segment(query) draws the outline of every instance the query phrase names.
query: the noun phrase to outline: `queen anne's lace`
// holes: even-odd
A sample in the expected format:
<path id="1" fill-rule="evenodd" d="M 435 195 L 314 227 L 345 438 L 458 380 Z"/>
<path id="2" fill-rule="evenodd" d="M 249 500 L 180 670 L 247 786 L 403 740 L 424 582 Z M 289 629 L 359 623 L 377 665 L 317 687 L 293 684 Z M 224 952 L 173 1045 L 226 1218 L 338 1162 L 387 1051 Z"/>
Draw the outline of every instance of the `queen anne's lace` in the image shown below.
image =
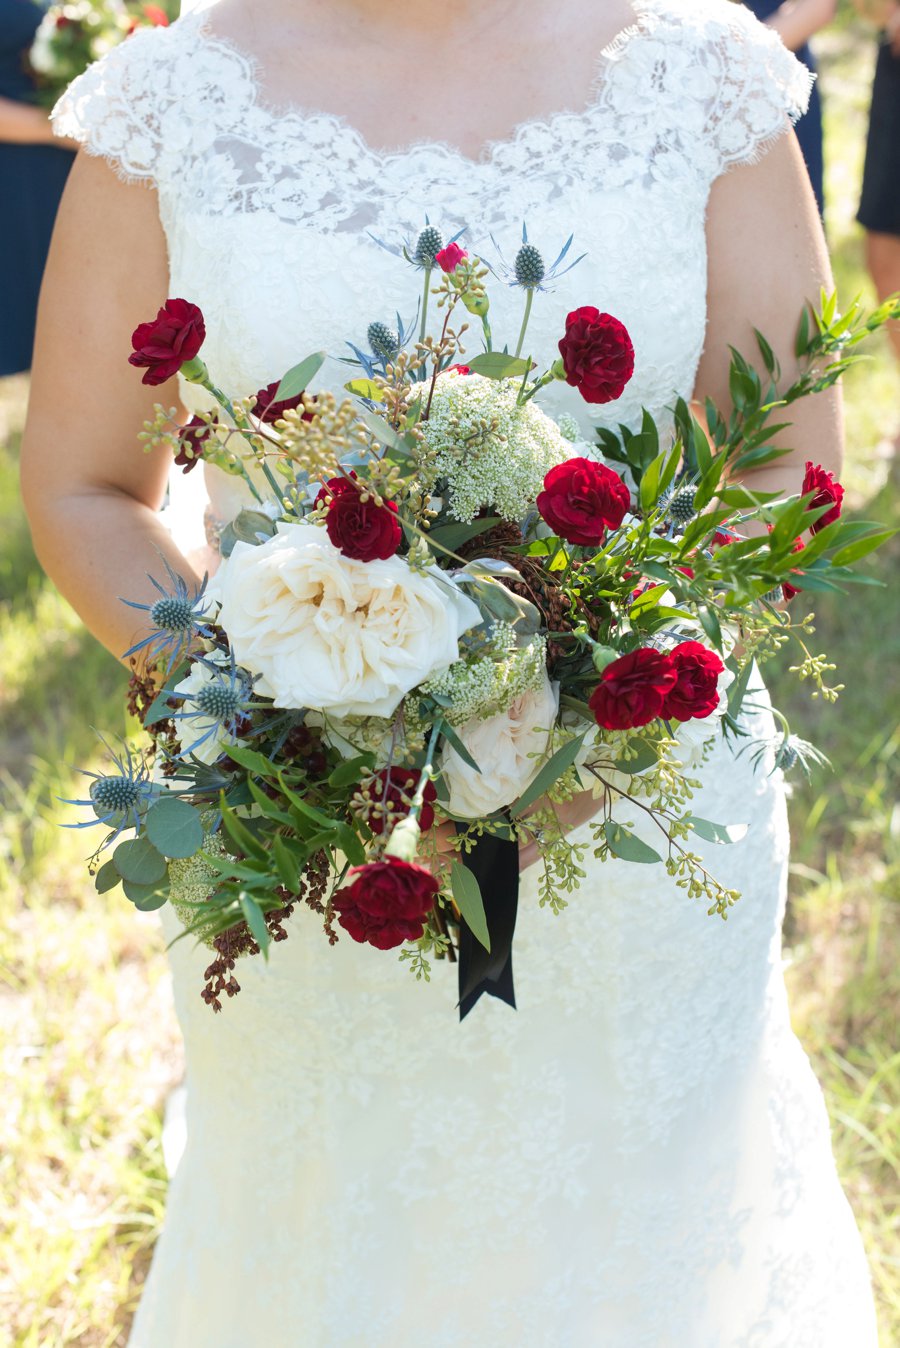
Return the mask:
<path id="1" fill-rule="evenodd" d="M 561 917 L 538 909 L 536 875 L 525 877 L 515 958 L 519 1011 L 483 1001 L 460 1028 L 454 1021 L 454 968 L 436 966 L 430 985 L 417 984 L 392 956 L 343 940 L 330 951 L 307 909 L 292 918 L 290 939 L 239 970 L 243 993 L 216 1018 L 198 997 L 209 952 L 181 941 L 171 952 L 189 1065 L 188 1147 L 171 1187 L 167 1224 L 134 1331 L 133 1348 L 205 1348 L 205 1344 L 365 1348 L 482 1343 L 517 1348 L 874 1348 L 875 1334 L 863 1255 L 833 1169 L 822 1097 L 789 1027 L 779 959 L 787 841 L 782 783 L 721 744 L 705 765 L 697 815 L 751 826 L 746 840 L 730 848 L 703 847 L 716 874 L 745 894 L 726 924 L 694 906 L 654 867 L 586 861 L 587 878 Z M 530 238 L 550 256 L 571 230 L 586 258 L 535 304 L 529 339 L 542 365 L 552 359 L 567 309 L 592 303 L 625 321 L 636 347 L 636 374 L 621 401 L 597 412 L 606 424 L 639 425 L 642 405 L 661 421 L 675 393 L 690 393 L 704 337 L 706 269 L 704 214 L 710 183 L 728 164 L 753 160 L 805 103 L 809 77 L 770 33 L 726 0 L 636 0 L 634 25 L 602 55 L 588 107 L 526 124 L 475 161 L 436 143 L 380 155 L 339 118 L 264 106 L 252 60 L 214 36 L 215 13 L 136 35 L 74 85 L 57 110 L 57 127 L 113 161 L 126 177 L 155 182 L 170 251 L 171 291 L 201 304 L 208 326 L 204 355 L 220 387 L 252 393 L 316 347 L 340 355 L 377 319 L 391 321 L 407 280 L 401 264 L 369 239 L 413 236 L 428 215 L 449 235 L 465 224 L 469 249 L 513 251 L 525 218 Z M 521 318 L 522 292 L 494 287 L 493 331 L 514 336 Z M 549 409 L 573 413 L 588 436 L 591 418 L 576 391 L 557 385 Z M 216 512 L 226 518 L 240 503 L 233 479 L 210 476 Z M 638 807 L 618 811 L 651 843 Z M 747 724 L 752 740 L 772 730 L 763 712 Z M 343 383 L 347 367 L 331 366 L 330 383 Z"/>

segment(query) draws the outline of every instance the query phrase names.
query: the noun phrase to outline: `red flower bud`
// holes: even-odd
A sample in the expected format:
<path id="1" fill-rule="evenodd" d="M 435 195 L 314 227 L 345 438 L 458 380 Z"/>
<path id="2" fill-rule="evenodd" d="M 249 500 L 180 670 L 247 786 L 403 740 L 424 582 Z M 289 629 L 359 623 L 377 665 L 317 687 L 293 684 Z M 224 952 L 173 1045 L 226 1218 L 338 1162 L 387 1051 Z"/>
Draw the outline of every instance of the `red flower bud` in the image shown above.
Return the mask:
<path id="1" fill-rule="evenodd" d="M 193 470 L 202 459 L 203 455 L 203 446 L 211 433 L 211 426 L 202 418 L 195 416 L 181 434 L 179 451 L 174 458 L 174 464 L 182 468 L 185 475 Z"/>
<path id="2" fill-rule="evenodd" d="M 450 242 L 434 256 L 436 261 L 444 273 L 452 273 L 463 259 L 469 254 L 454 242 Z"/>
<path id="3" fill-rule="evenodd" d="M 814 534 L 841 516 L 844 491 L 842 484 L 828 471 L 820 465 L 814 465 L 810 460 L 805 463 L 805 474 L 802 486 L 802 494 L 816 493 L 809 505 L 810 510 L 831 504 L 832 508 L 810 525 L 810 532 Z"/>

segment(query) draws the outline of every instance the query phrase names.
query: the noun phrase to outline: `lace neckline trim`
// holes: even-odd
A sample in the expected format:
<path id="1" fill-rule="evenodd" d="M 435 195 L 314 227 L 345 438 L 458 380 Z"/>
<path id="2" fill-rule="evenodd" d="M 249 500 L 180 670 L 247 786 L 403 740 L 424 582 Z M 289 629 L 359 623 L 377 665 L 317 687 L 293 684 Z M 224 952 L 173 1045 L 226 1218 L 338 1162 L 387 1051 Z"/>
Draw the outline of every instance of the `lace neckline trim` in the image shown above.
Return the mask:
<path id="1" fill-rule="evenodd" d="M 272 123 L 290 121 L 330 123 L 335 130 L 353 142 L 361 155 L 383 166 L 406 159 L 421 152 L 438 154 L 466 165 L 473 170 L 488 167 L 505 151 L 536 129 L 551 132 L 559 124 L 575 119 L 586 120 L 600 107 L 610 67 L 620 59 L 631 45 L 654 30 L 656 25 L 650 22 L 657 0 L 629 0 L 634 20 L 620 31 L 599 53 L 593 78 L 586 101 L 580 109 L 562 109 L 543 117 L 528 118 L 516 124 L 507 135 L 485 142 L 477 158 L 446 142 L 424 139 L 393 149 L 380 149 L 372 145 L 364 134 L 341 115 L 295 104 L 274 105 L 263 100 L 259 61 L 235 42 L 214 33 L 210 19 L 212 9 L 196 10 L 179 22 L 193 27 L 199 40 L 210 50 L 219 51 L 241 65 L 251 90 L 250 107 Z"/>

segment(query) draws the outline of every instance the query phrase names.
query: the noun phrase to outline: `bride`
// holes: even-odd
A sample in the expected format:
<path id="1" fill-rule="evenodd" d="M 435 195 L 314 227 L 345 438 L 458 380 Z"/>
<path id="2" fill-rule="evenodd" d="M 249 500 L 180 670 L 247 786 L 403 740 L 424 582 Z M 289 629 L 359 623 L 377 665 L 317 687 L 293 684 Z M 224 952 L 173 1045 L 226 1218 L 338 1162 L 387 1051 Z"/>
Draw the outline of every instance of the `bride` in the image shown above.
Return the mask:
<path id="1" fill-rule="evenodd" d="M 720 744 L 706 766 L 698 813 L 751 825 L 745 841 L 715 855 L 715 871 L 744 895 L 726 924 L 708 917 L 656 870 L 613 862 L 591 868 L 566 917 L 539 910 L 533 871 L 524 870 L 516 951 L 517 1012 L 486 997 L 460 1027 L 451 970 L 418 985 L 398 963 L 345 939 L 329 952 L 304 908 L 269 963 L 242 970 L 242 997 L 215 1017 L 196 995 L 205 952 L 181 941 L 170 953 L 188 1063 L 187 1147 L 171 1184 L 167 1218 L 133 1331 L 132 1348 L 367 1348 L 482 1344 L 525 1348 L 875 1348 L 874 1314 L 862 1246 L 835 1173 L 823 1099 L 789 1023 L 779 955 L 788 845 L 782 776 Z M 831 282 L 815 205 L 789 125 L 808 99 L 808 75 L 767 30 L 729 0 L 558 0 L 423 0 L 401 8 L 371 0 L 224 0 L 127 41 L 74 84 L 57 111 L 57 130 L 84 143 L 63 204 L 43 296 L 23 468 L 24 495 L 42 562 L 98 638 L 118 654 L 137 639 L 120 595 L 142 598 L 163 556 L 184 576 L 203 571 L 157 514 L 166 488 L 164 457 L 140 453 L 135 439 L 155 400 L 127 363 L 129 333 L 171 294 L 200 304 L 209 329 L 204 355 L 217 385 L 251 393 L 316 347 L 338 356 L 347 337 L 390 315 L 397 265 L 369 236 L 402 240 L 430 222 L 476 251 L 514 247 L 524 222 L 538 247 L 556 251 L 571 231 L 585 259 L 535 306 L 536 357 L 549 362 L 562 315 L 591 302 L 619 316 L 635 340 L 636 374 L 609 421 L 639 424 L 643 405 L 662 423 L 679 392 L 727 405 L 728 343 L 750 353 L 754 326 L 766 334 L 790 374 L 793 332 L 804 302 Z M 799 403 L 789 441 L 797 452 L 756 476 L 763 489 L 797 491 L 805 457 L 838 467 L 842 416 L 834 393 Z M 208 471 L 209 516 L 220 523 L 241 507 L 231 480 Z M 594 434 L 576 391 L 555 384 L 549 411 L 573 413 Z M 760 741 L 772 730 L 761 689 L 745 728 Z M 499 298 L 496 330 L 514 330 L 514 292 Z M 594 802 L 574 801 L 568 823 L 582 827 Z M 202 389 L 181 386 L 187 413 L 201 408 Z M 333 362 L 321 376 L 337 388 L 347 375 Z"/>

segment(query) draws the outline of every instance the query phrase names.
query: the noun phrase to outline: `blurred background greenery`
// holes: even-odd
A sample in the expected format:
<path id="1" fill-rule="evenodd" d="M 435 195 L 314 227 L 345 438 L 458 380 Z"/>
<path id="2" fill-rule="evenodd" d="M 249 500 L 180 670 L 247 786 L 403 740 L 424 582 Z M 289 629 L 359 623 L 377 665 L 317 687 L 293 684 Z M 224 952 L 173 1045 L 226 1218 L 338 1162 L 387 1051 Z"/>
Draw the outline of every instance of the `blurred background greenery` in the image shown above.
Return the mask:
<path id="1" fill-rule="evenodd" d="M 165 1205 L 160 1109 L 182 1068 L 157 920 L 95 894 L 84 872 L 85 836 L 58 827 L 67 814 L 56 798 L 81 794 L 72 767 L 97 759 L 92 724 L 114 733 L 125 730 L 122 670 L 91 640 L 42 575 L 34 557 L 17 495 L 17 454 L 27 395 L 26 378 L 0 379 L 0 1174 L 0 1341 L 26 1348 L 123 1346 Z M 873 566 L 888 585 L 817 603 L 820 646 L 833 654 L 848 688 L 832 713 L 770 669 L 798 729 L 827 748 L 835 770 L 795 786 L 791 807 L 794 847 L 786 949 L 794 1022 L 827 1095 L 838 1167 L 864 1236 L 872 1267 L 884 1346 L 900 1344 L 900 1056 L 897 1031 L 900 1000 L 900 824 L 896 674 L 900 658 L 900 596 L 896 542 L 878 554 Z M 817 40 L 826 105 L 828 225 L 840 295 L 872 297 L 863 266 L 861 233 L 854 222 L 875 46 L 873 36 L 842 9 L 837 22 Z M 900 424 L 900 382 L 883 337 L 847 381 L 848 460 L 844 476 L 852 513 L 900 525 L 897 463 L 890 450 Z"/>

